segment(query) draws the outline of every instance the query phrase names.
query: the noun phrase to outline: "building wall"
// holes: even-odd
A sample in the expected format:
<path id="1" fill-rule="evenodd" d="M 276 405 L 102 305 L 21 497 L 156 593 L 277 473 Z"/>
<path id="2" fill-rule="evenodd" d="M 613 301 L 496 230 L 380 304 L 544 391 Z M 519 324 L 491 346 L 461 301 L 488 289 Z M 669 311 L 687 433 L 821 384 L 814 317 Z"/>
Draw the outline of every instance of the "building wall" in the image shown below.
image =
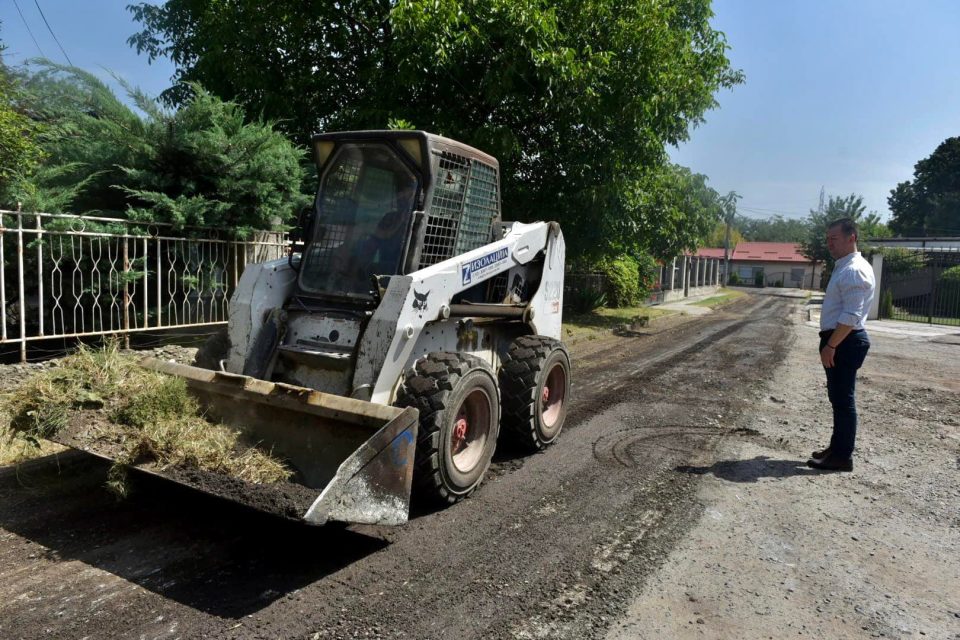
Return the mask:
<path id="1" fill-rule="evenodd" d="M 759 270 L 763 272 L 766 286 L 774 286 L 780 280 L 783 287 L 792 288 L 819 289 L 822 270 L 822 265 L 818 264 L 815 266 L 810 263 L 747 261 L 731 260 L 731 273 L 739 274 L 741 282 L 745 285 L 753 284 L 756 272 Z"/>

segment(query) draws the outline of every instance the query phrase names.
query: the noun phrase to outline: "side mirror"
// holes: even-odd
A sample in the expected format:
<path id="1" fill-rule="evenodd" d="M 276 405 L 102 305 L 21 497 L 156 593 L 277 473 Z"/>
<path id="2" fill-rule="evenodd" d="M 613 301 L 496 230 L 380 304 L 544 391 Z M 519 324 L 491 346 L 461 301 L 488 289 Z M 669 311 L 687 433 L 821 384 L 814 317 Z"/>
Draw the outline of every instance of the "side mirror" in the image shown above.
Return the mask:
<path id="1" fill-rule="evenodd" d="M 289 232 L 288 263 L 294 271 L 299 272 L 302 257 L 300 253 L 303 249 L 303 245 L 311 237 L 311 230 L 314 218 L 314 209 L 312 206 L 301 209 L 298 214 L 296 225 Z"/>
<path id="2" fill-rule="evenodd" d="M 312 226 L 315 216 L 315 210 L 313 206 L 305 207 L 299 212 L 295 228 L 291 229 L 289 236 L 292 243 L 296 243 L 303 242 L 310 238 Z"/>

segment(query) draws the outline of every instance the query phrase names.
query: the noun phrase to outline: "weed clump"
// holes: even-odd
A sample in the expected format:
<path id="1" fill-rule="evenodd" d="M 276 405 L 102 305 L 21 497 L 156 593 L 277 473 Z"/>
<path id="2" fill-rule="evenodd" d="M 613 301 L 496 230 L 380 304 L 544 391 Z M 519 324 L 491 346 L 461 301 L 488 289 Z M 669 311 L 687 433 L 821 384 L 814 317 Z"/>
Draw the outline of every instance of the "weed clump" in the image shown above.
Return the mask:
<path id="1" fill-rule="evenodd" d="M 194 398 L 189 394 L 185 380 L 141 368 L 134 357 L 120 353 L 117 343 L 110 343 L 101 349 L 81 348 L 77 353 L 64 359 L 59 366 L 39 373 L 9 396 L 7 438 L 18 438 L 36 446 L 77 422 L 97 422 L 99 437 L 108 439 L 118 447 L 117 463 L 109 474 L 108 487 L 121 495 L 126 494 L 125 469 L 128 465 L 151 463 L 161 470 L 174 466 L 185 466 L 228 475 L 253 483 L 270 483 L 288 480 L 292 473 L 281 461 L 250 444 L 241 442 L 242 436 L 235 430 L 208 421 Z M 0 423 L 0 440 L 5 436 Z"/>

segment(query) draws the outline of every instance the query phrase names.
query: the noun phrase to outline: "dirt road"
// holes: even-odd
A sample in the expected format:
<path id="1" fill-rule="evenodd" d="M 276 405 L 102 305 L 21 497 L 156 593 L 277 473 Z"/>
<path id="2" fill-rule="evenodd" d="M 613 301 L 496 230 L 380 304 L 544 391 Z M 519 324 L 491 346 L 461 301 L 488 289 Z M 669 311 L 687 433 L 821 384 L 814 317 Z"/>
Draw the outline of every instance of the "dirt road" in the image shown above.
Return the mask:
<path id="1" fill-rule="evenodd" d="M 627 614 L 610 629 L 608 640 L 715 638 L 921 638 L 960 639 L 960 328 L 944 335 L 922 332 L 922 325 L 894 333 L 881 324 L 868 325 L 872 346 L 858 381 L 860 424 L 854 474 L 822 474 L 804 465 L 809 453 L 827 444 L 830 431 L 830 409 L 816 355 L 817 329 L 795 314 L 785 358 L 772 377 L 763 398 L 740 416 L 736 436 L 724 438 L 713 463 L 678 467 L 678 471 L 702 477 L 697 496 L 705 514 L 683 538 L 660 569 L 651 575 Z"/>
<path id="2" fill-rule="evenodd" d="M 741 427 L 744 411 L 761 403 L 767 382 L 789 346 L 797 300 L 753 296 L 717 313 L 651 336 L 639 334 L 589 342 L 576 348 L 576 400 L 561 440 L 542 454 L 524 458 L 500 451 L 489 479 L 472 498 L 445 511 L 419 514 L 404 528 L 305 528 L 262 517 L 233 506 L 144 479 L 136 496 L 119 503 L 102 489 L 107 467 L 83 455 L 70 455 L 0 471 L 0 638 L 357 638 L 600 638 L 627 610 L 642 587 L 703 512 L 697 493 L 704 476 L 677 471 L 678 467 L 713 464 L 718 443 Z"/>

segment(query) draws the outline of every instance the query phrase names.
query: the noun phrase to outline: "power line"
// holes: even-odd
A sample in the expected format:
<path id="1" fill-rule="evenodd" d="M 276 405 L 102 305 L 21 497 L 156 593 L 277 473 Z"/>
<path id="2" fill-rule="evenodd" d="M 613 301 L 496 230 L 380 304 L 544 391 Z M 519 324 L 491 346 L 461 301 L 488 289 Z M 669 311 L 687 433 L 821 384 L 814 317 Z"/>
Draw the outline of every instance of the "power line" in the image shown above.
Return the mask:
<path id="1" fill-rule="evenodd" d="M 48 30 L 58 46 L 65 57 L 67 61 L 70 66 L 74 66 L 72 62 L 58 39 L 54 33 L 41 8 L 39 4 L 38 0 L 34 0 L 37 8 Z"/>
<path id="2" fill-rule="evenodd" d="M 16 8 L 25 26 L 27 31 L 41 55 L 41 56 L 47 57 L 40 46 L 28 24 L 17 2 L 17 0 L 13 0 Z"/>

